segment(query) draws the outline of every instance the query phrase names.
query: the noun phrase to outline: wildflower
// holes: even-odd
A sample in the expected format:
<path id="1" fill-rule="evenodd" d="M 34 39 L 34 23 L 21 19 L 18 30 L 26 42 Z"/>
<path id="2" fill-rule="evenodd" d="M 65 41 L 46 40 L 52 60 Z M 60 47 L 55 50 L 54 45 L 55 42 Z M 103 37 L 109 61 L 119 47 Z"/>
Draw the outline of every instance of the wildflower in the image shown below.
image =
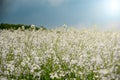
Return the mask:
<path id="1" fill-rule="evenodd" d="M 7 77 L 5 77 L 1 76 L 0 79 L 1 80 L 8 80 Z"/>
<path id="2" fill-rule="evenodd" d="M 50 77 L 53 78 L 51 79 L 58 78 L 58 76 L 56 72 L 54 73 L 50 73 Z"/>
<path id="3" fill-rule="evenodd" d="M 71 64 L 75 64 L 79 61 L 76 60 L 71 60 Z"/>
<path id="4" fill-rule="evenodd" d="M 102 69 L 98 71 L 100 73 L 104 75 L 109 73 L 109 70 L 105 69 Z"/>

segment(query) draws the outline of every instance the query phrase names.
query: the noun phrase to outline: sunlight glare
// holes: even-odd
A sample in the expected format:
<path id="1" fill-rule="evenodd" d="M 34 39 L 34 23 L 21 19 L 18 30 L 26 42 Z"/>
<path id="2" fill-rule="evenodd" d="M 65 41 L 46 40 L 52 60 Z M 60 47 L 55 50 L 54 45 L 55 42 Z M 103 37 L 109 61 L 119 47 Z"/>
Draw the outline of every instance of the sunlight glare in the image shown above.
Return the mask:
<path id="1" fill-rule="evenodd" d="M 107 15 L 109 13 L 111 15 L 115 15 L 119 14 L 120 8 L 120 1 L 118 0 L 107 0 L 106 5 L 105 4 Z"/>
<path id="2" fill-rule="evenodd" d="M 112 12 L 113 10 L 113 12 L 118 10 L 119 8 L 119 2 L 118 4 L 117 0 L 112 1 L 114 0 L 112 0 L 110 3 L 110 8 Z"/>

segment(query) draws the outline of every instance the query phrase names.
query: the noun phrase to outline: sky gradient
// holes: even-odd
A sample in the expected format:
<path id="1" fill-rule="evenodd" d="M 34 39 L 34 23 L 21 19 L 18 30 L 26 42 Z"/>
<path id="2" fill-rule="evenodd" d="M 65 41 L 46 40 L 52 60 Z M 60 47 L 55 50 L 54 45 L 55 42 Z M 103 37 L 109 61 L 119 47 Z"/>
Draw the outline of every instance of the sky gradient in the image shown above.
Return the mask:
<path id="1" fill-rule="evenodd" d="M 109 0 L 0 0 L 0 23 L 5 23 L 22 24 L 34 24 L 38 26 L 44 26 L 49 28 L 54 27 L 60 26 L 64 24 L 67 24 L 68 26 L 83 27 L 90 27 L 94 25 L 101 26 L 99 27 L 106 28 L 111 26 L 120 27 L 120 9 L 115 13 L 113 13 L 108 10 L 109 6 L 107 8 L 106 6 L 109 2 Z"/>

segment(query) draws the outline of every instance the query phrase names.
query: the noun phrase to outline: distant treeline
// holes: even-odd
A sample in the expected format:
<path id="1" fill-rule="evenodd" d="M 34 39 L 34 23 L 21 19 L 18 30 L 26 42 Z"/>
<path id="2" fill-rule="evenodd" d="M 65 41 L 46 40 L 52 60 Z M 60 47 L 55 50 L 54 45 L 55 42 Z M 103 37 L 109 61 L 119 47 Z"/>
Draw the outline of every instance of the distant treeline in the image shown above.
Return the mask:
<path id="1" fill-rule="evenodd" d="M 11 24 L 5 23 L 1 23 L 0 25 L 0 29 L 3 29 L 1 30 L 5 29 L 9 30 L 10 29 L 16 30 L 20 28 L 21 29 L 23 29 L 23 26 L 26 31 L 26 29 L 35 28 L 33 29 L 37 30 L 41 28 L 44 30 L 45 30 L 47 29 L 43 26 L 37 27 L 33 25 L 29 25 L 19 24 Z"/>

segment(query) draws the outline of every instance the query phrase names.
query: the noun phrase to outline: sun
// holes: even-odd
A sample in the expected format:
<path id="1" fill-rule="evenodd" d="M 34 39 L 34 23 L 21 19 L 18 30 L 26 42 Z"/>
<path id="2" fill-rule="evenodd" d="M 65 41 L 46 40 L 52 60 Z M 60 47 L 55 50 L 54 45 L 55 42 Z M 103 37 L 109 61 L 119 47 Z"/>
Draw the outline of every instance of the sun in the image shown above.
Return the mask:
<path id="1" fill-rule="evenodd" d="M 113 12 L 117 12 L 115 11 L 119 10 L 119 2 L 116 0 L 110 0 L 109 5 L 109 9 Z"/>
<path id="2" fill-rule="evenodd" d="M 107 2 L 105 4 L 105 8 L 106 12 L 110 14 L 111 15 L 115 15 L 119 14 L 120 8 L 120 0 L 106 0 Z"/>

